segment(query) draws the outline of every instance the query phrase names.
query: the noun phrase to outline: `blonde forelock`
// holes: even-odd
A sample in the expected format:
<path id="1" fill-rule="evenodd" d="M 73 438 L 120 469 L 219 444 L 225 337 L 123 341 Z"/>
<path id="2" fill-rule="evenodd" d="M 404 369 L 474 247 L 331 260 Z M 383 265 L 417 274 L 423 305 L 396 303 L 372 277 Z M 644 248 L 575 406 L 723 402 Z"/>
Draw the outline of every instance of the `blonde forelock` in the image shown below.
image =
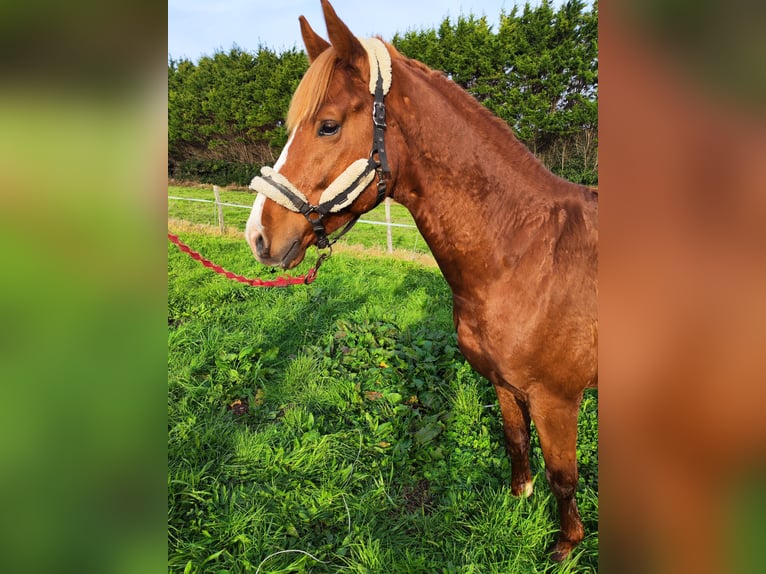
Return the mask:
<path id="1" fill-rule="evenodd" d="M 290 132 L 303 121 L 314 118 L 326 96 L 335 66 L 336 58 L 336 50 L 331 46 L 320 54 L 312 63 L 301 81 L 291 101 L 287 116 L 287 128 Z"/>

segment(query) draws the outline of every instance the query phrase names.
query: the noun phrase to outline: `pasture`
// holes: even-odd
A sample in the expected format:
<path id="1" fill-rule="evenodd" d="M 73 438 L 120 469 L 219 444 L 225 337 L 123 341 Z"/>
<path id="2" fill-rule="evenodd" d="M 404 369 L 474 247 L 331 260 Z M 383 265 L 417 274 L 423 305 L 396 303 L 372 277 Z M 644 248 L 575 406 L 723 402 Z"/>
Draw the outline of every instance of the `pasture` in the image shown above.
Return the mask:
<path id="1" fill-rule="evenodd" d="M 587 536 L 563 565 L 553 564 L 545 553 L 557 530 L 555 501 L 546 482 L 540 444 L 533 430 L 532 453 L 535 493 L 527 500 L 510 495 L 510 463 L 504 451 L 499 408 L 491 384 L 474 373 L 459 352 L 452 323 L 450 290 L 437 268 L 395 258 L 340 250 L 323 265 L 315 284 L 281 289 L 253 289 L 216 276 L 168 244 L 168 567 L 171 572 L 295 572 L 468 573 L 597 572 L 598 563 L 598 392 L 587 390 L 581 409 L 577 456 L 581 473 L 577 497 Z M 241 236 L 222 236 L 184 230 L 181 238 L 213 260 L 241 274 L 269 277 L 269 270 L 257 264 Z M 385 235 L 384 227 L 358 225 L 343 241 L 357 241 L 363 228 Z M 314 260 L 312 252 L 293 274 L 303 273 Z"/>

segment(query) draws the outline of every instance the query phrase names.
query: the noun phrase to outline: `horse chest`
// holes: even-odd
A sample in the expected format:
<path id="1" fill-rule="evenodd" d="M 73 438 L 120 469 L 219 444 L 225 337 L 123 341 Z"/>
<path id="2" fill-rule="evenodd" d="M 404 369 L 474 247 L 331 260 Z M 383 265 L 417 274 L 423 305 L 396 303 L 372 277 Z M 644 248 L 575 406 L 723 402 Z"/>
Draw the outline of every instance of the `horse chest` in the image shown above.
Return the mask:
<path id="1" fill-rule="evenodd" d="M 488 379 L 493 379 L 502 359 L 498 352 L 498 334 L 492 324 L 494 320 L 488 315 L 487 310 L 477 305 L 462 303 L 455 299 L 453 315 L 458 340 L 458 344 L 462 354 L 467 359 L 474 369 Z"/>

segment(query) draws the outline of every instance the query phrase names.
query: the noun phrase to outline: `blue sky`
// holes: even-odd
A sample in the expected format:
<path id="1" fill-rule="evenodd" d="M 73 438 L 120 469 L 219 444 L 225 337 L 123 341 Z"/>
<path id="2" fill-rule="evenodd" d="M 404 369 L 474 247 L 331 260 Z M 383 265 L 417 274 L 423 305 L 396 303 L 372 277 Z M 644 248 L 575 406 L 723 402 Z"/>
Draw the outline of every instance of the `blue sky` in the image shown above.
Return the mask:
<path id="1" fill-rule="evenodd" d="M 196 61 L 203 55 L 210 55 L 219 50 L 227 51 L 235 44 L 244 50 L 255 51 L 260 44 L 279 52 L 295 47 L 303 49 L 297 17 L 304 15 L 315 30 L 326 38 L 326 34 L 320 0 L 168 0 L 168 54 L 177 60 L 183 57 Z M 509 12 L 517 2 L 522 7 L 525 0 L 380 0 L 376 2 L 368 0 L 330 0 L 340 17 L 358 37 L 380 36 L 389 41 L 396 32 L 403 33 L 410 29 L 436 28 L 447 15 L 454 20 L 460 15 L 486 16 L 490 24 L 496 26 L 502 9 Z M 554 0 L 552 5 L 559 6 L 563 0 Z M 539 0 L 531 0 L 529 4 L 536 5 Z"/>

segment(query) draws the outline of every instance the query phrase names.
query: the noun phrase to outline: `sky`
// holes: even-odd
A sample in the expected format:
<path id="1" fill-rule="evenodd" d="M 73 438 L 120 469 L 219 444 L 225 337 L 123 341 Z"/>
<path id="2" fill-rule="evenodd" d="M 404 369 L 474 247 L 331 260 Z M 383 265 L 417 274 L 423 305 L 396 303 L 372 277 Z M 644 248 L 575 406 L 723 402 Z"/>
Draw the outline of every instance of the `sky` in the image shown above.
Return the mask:
<path id="1" fill-rule="evenodd" d="M 168 0 L 168 55 L 176 60 L 184 58 L 197 62 L 202 55 L 212 55 L 217 51 L 227 51 L 235 45 L 244 50 L 254 53 L 261 45 L 278 52 L 294 48 L 303 50 L 298 19 L 299 15 L 305 15 L 311 26 L 326 39 L 326 30 L 319 0 Z M 510 12 L 515 4 L 524 5 L 525 0 L 355 0 L 330 0 L 339 16 L 358 37 L 369 37 L 378 35 L 390 41 L 394 34 L 414 30 L 437 28 L 446 16 L 454 21 L 461 15 L 485 16 L 496 31 L 501 11 Z M 552 4 L 559 7 L 563 0 L 554 0 Z M 537 5 L 539 0 L 531 0 L 530 4 Z"/>

